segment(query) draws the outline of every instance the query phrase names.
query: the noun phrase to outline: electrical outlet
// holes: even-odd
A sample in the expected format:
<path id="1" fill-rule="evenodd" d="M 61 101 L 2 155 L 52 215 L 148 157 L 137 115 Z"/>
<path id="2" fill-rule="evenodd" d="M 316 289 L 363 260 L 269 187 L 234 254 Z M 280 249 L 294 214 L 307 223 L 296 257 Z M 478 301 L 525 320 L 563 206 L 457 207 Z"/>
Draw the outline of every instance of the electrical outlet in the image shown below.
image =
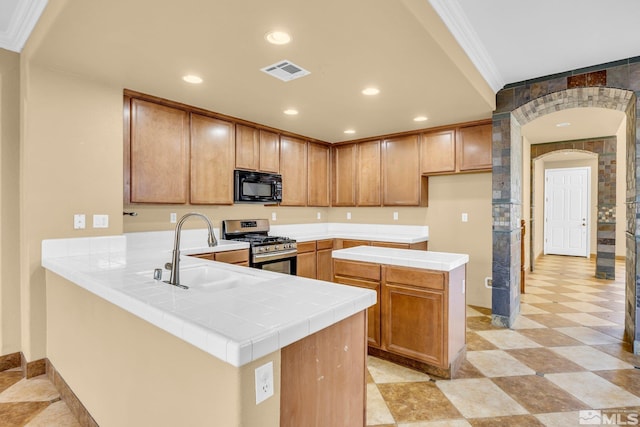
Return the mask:
<path id="1" fill-rule="evenodd" d="M 256 404 L 258 404 L 265 400 L 274 395 L 274 387 L 273 366 L 273 362 L 270 362 L 255 369 L 255 374 L 256 396 Z"/>
<path id="2" fill-rule="evenodd" d="M 466 213 L 462 213 L 462 219 L 461 217 L 462 222 L 468 222 L 468 214 Z"/>
<path id="3" fill-rule="evenodd" d="M 321 212 L 317 212 L 317 219 L 320 220 L 321 218 Z"/>
<path id="4" fill-rule="evenodd" d="M 346 215 L 346 219 L 349 220 L 351 219 L 351 212 L 347 212 Z"/>
<path id="5" fill-rule="evenodd" d="M 74 214 L 74 229 L 85 229 L 86 225 L 86 223 L 85 214 Z"/>
<path id="6" fill-rule="evenodd" d="M 177 214 L 175 213 L 170 213 L 170 223 L 176 223 L 177 221 Z"/>
<path id="7" fill-rule="evenodd" d="M 274 221 L 278 220 L 277 219 L 277 215 L 276 212 L 272 212 L 271 216 L 271 220 Z"/>
<path id="8" fill-rule="evenodd" d="M 399 217 L 398 212 L 393 212 L 393 220 L 398 220 Z"/>

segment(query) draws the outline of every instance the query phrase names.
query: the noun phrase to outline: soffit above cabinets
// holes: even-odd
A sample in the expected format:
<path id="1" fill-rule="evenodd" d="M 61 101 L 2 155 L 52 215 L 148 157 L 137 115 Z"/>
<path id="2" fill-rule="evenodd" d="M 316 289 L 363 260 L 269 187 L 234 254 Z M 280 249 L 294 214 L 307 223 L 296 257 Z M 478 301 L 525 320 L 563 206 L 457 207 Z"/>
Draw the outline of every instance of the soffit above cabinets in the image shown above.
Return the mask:
<path id="1" fill-rule="evenodd" d="M 99 2 L 28 0 L 3 0 L 0 4 L 0 47 L 26 54 L 30 63 L 110 86 L 131 89 L 330 142 L 336 142 L 488 118 L 495 107 L 495 93 L 503 84 L 640 54 L 634 44 L 640 37 L 640 26 L 620 25 L 622 16 L 640 16 L 640 1 L 620 0 L 614 6 L 595 0 L 569 0 L 560 3 L 544 0 L 523 8 L 522 3 L 502 0 L 479 2 L 472 0 L 328 0 L 323 2 L 187 0 L 180 2 L 149 0 L 114 0 Z M 282 82 L 259 70 L 285 58 L 311 72 L 303 78 Z M 275 46 L 264 41 L 266 32 L 282 29 L 292 35 L 290 44 Z M 181 79 L 189 73 L 203 78 L 202 84 L 190 85 Z M 370 85 L 381 90 L 376 96 L 364 96 L 361 91 Z M 38 25 L 23 49 L 24 43 L 39 15 Z M 416 116 L 428 116 L 428 121 L 414 122 Z M 298 115 L 284 115 L 284 110 L 297 110 Z"/>

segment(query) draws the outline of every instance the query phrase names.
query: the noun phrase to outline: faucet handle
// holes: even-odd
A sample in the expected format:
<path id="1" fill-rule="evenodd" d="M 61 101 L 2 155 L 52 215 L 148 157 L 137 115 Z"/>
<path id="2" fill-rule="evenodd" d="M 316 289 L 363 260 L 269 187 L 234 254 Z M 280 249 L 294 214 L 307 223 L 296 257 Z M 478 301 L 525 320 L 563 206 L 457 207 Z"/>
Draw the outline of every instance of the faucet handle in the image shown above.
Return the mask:
<path id="1" fill-rule="evenodd" d="M 164 268 L 168 270 L 171 270 L 172 268 L 172 263 L 168 262 L 166 264 L 165 262 Z"/>

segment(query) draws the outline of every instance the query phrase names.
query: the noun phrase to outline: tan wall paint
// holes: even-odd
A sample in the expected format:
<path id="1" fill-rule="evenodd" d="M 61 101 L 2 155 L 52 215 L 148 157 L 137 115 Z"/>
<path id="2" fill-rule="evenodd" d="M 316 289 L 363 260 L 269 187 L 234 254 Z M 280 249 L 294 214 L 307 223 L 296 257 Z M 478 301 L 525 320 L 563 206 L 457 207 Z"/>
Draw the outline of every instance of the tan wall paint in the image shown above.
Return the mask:
<path id="1" fill-rule="evenodd" d="M 45 357 L 45 286 L 44 271 L 41 266 L 41 240 L 49 238 L 122 234 L 122 89 L 103 86 L 96 82 L 40 68 L 31 64 L 22 57 L 22 78 L 21 193 L 21 279 L 22 349 L 28 361 Z M 109 214 L 109 229 L 92 229 L 92 214 Z M 73 216 L 77 213 L 85 213 L 88 227 L 84 230 L 73 230 Z"/>
<path id="2" fill-rule="evenodd" d="M 20 120 L 19 116 L 20 84 L 20 59 L 18 54 L 0 48 L 0 355 L 21 351 L 19 256 L 19 198 Z"/>
<path id="3" fill-rule="evenodd" d="M 47 272 L 47 315 L 48 335 L 47 356 L 100 426 L 212 426 L 279 427 L 280 395 L 280 351 L 266 356 L 241 368 L 236 368 L 211 356 L 187 343 L 111 304 L 55 274 Z M 254 369 L 270 361 L 274 364 L 274 396 L 256 406 L 255 401 Z"/>
<path id="4" fill-rule="evenodd" d="M 132 211 L 138 213 L 136 217 L 125 216 L 124 221 L 124 232 L 131 232 L 170 230 L 175 229 L 175 224 L 170 223 L 170 213 L 176 213 L 178 218 L 189 212 L 198 212 L 207 215 L 216 227 L 221 227 L 221 220 L 228 219 L 263 218 L 268 219 L 272 225 L 327 222 L 329 208 L 323 207 L 313 208 L 268 206 L 248 204 L 238 204 L 233 206 L 177 205 L 158 205 L 154 206 L 148 205 L 134 205 L 124 206 L 127 212 Z M 196 221 L 185 222 L 185 228 L 203 228 L 203 223 Z M 276 213 L 276 221 L 271 220 L 272 213 Z M 319 211 L 321 215 L 321 220 L 316 219 Z"/>

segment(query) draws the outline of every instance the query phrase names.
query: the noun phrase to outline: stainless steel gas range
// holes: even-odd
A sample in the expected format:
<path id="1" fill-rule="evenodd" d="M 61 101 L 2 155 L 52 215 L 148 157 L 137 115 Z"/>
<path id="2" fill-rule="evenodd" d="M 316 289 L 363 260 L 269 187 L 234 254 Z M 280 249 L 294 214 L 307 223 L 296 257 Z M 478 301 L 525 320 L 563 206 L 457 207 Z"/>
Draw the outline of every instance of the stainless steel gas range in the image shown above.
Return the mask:
<path id="1" fill-rule="evenodd" d="M 268 235 L 270 227 L 267 219 L 244 219 L 240 220 L 222 220 L 222 237 L 226 240 L 244 241 L 250 243 L 250 254 L 249 261 L 251 267 L 288 274 L 296 275 L 297 271 L 297 245 L 295 240 L 286 237 L 272 236 Z"/>

